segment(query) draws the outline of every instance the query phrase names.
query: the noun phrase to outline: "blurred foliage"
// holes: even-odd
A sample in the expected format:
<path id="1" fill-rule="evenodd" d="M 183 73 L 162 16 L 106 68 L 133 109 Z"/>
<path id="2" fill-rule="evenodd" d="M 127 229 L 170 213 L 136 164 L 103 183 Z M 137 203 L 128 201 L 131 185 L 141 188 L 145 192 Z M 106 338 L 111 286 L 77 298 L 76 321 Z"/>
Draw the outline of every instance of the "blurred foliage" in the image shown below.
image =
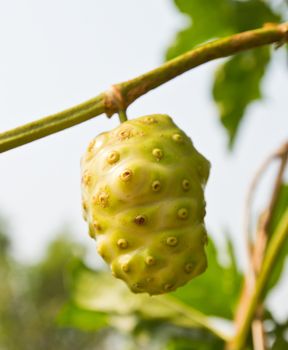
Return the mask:
<path id="1" fill-rule="evenodd" d="M 216 72 L 213 89 L 213 95 L 217 104 L 223 126 L 227 129 L 230 139 L 230 144 L 232 144 L 237 133 L 239 125 L 248 105 L 253 101 L 261 98 L 261 80 L 263 77 L 270 59 L 269 48 L 264 47 L 239 54 L 229 59 L 227 62 L 220 66 Z"/>
<path id="2" fill-rule="evenodd" d="M 272 345 L 271 350 L 283 350 L 288 348 L 288 318 L 287 321 L 281 324 L 271 320 L 269 320 L 270 324 L 270 328 L 272 325 L 272 330 L 269 332 L 272 339 Z"/>
<path id="3" fill-rule="evenodd" d="M 55 321 L 61 307 L 68 297 L 67 289 L 65 287 L 65 276 L 73 264 L 81 258 L 83 253 L 82 249 L 65 236 L 61 236 L 49 246 L 45 257 L 39 263 L 32 266 L 21 264 L 14 259 L 11 255 L 9 241 L 2 230 L 0 234 L 0 344 L 0 350 L 40 350 L 55 349 L 59 350 L 72 349 L 96 349 L 95 344 L 101 340 L 101 335 L 85 332 L 67 327 L 59 328 Z"/>
<path id="4" fill-rule="evenodd" d="M 71 287 L 71 300 L 62 310 L 58 318 L 59 324 L 83 328 L 83 324 L 79 321 L 78 316 L 85 312 L 94 313 L 95 320 L 94 329 L 98 331 L 103 319 L 102 327 L 106 327 L 107 323 L 117 331 L 129 337 L 133 335 L 132 349 L 151 349 L 170 348 L 181 349 L 182 339 L 190 339 L 190 349 L 198 349 L 201 343 L 201 349 L 223 349 L 223 342 L 214 335 L 202 327 L 202 322 L 208 325 L 211 321 L 193 308 L 176 295 L 155 296 L 151 297 L 145 294 L 133 294 L 123 282 L 114 278 L 109 272 L 92 270 L 80 263 L 73 273 L 74 277 Z M 185 288 L 180 288 L 178 295 L 185 291 Z M 207 305 L 211 303 L 203 300 Z M 213 310 L 213 301 L 211 304 Z"/>
<path id="5" fill-rule="evenodd" d="M 213 324 L 221 332 L 221 322 L 225 321 L 231 324 L 242 281 L 242 276 L 237 265 L 233 245 L 231 241 L 227 238 L 227 248 L 218 250 L 211 239 L 209 243 L 208 252 L 209 268 L 206 272 L 175 292 L 161 296 L 151 296 L 140 294 L 133 294 L 123 282 L 112 277 L 110 272 L 92 270 L 81 263 L 74 269 L 69 302 L 65 306 L 59 316 L 59 324 L 83 328 L 83 323 L 79 322 L 78 316 L 87 312 L 92 316 L 93 312 L 95 318 L 94 329 L 99 331 L 99 326 L 106 327 L 108 323 L 112 328 L 130 340 L 131 349 L 172 349 L 179 350 L 184 349 L 188 350 L 197 349 L 224 349 L 224 344 L 213 332 L 209 332 L 209 325 Z M 278 344 L 288 345 L 284 326 L 276 322 L 270 312 L 266 312 L 269 334 L 269 340 L 274 349 L 281 349 Z M 226 257 L 225 266 L 219 263 L 218 254 Z M 246 350 L 253 348 L 248 344 Z M 271 322 L 273 326 L 271 331 Z"/>
<path id="6" fill-rule="evenodd" d="M 20 264 L 11 255 L 11 246 L 5 234 L 0 232 L 0 279 L 0 349 L 10 350 L 51 349 L 92 349 L 163 350 L 224 349 L 224 343 L 211 328 L 224 332 L 221 326 L 224 320 L 230 324 L 242 281 L 242 276 L 237 265 L 232 242 L 228 238 L 226 249 L 216 247 L 211 239 L 208 245 L 208 253 L 209 267 L 206 273 L 198 277 L 185 286 L 168 295 L 150 297 L 142 294 L 133 294 L 123 282 L 112 277 L 110 272 L 93 270 L 83 263 L 85 252 L 82 246 L 71 241 L 68 235 L 61 235 L 48 246 L 45 256 L 37 264 L 31 265 Z M 284 349 L 283 344 L 287 345 L 287 324 L 278 324 L 269 313 L 267 319 L 270 323 L 269 334 L 275 350 Z M 284 205 L 281 197 L 275 215 L 279 215 Z M 221 264 L 218 258 L 219 254 L 225 257 L 225 265 Z M 21 328 L 21 336 L 14 336 L 19 333 Z"/>
<path id="7" fill-rule="evenodd" d="M 174 297 L 208 315 L 212 315 L 229 319 L 232 319 L 238 297 L 241 289 L 242 281 L 242 274 L 240 273 L 236 264 L 234 248 L 231 241 L 227 237 L 227 249 L 221 249 L 221 255 L 225 254 L 228 260 L 226 266 L 221 265 L 218 258 L 218 253 L 216 247 L 211 239 L 210 240 L 207 248 L 208 262 L 208 268 L 206 272 L 198 277 L 184 288 L 180 288 L 175 292 L 171 294 Z M 214 293 L 211 295 L 211 290 Z"/>
<path id="8" fill-rule="evenodd" d="M 165 350 L 212 350 L 210 349 L 217 350 L 223 350 L 223 345 L 220 341 L 216 342 L 214 338 L 211 342 L 211 338 L 207 337 L 198 340 L 189 338 L 188 337 L 178 336 L 179 337 L 174 337 L 170 339 L 165 348 Z"/>
<path id="9" fill-rule="evenodd" d="M 287 18 L 287 12 L 288 6 L 286 1 L 273 1 L 251 0 L 174 0 L 176 6 L 179 11 L 184 14 L 189 21 L 189 24 L 177 34 L 176 38 L 167 51 L 166 58 L 171 59 L 193 48 L 198 45 L 214 39 L 240 32 L 261 27 L 266 23 L 278 23 Z M 242 119 L 249 105 L 254 101 L 262 98 L 261 88 L 261 84 L 268 67 L 270 60 L 270 48 L 265 47 L 241 53 L 228 59 L 217 69 L 212 90 L 214 99 L 218 108 L 221 123 L 226 128 L 229 138 L 229 145 L 232 146 L 234 142 Z"/>

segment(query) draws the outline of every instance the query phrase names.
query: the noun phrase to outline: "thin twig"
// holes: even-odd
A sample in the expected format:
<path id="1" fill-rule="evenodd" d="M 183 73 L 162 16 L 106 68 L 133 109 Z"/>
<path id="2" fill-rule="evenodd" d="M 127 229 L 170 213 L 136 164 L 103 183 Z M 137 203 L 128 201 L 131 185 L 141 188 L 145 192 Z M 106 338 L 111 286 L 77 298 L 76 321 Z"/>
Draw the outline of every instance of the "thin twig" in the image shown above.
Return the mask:
<path id="1" fill-rule="evenodd" d="M 251 241 L 251 231 L 252 225 L 251 220 L 252 204 L 255 194 L 255 192 L 260 181 L 263 175 L 266 171 L 270 164 L 275 158 L 276 156 L 275 152 L 269 156 L 259 168 L 255 174 L 255 175 L 249 187 L 246 199 L 245 207 L 244 212 L 244 236 L 246 240 L 246 243 L 249 260 L 252 260 L 253 244 Z"/>
<path id="2" fill-rule="evenodd" d="M 263 175 L 266 171 L 269 166 L 276 156 L 274 152 L 260 166 L 256 172 L 254 177 L 249 187 L 244 208 L 244 235 L 246 242 L 247 253 L 248 259 L 248 269 L 246 273 L 243 289 L 241 295 L 238 306 L 235 318 L 235 326 L 237 330 L 242 321 L 245 315 L 245 310 L 250 296 L 254 286 L 255 285 L 256 273 L 253 262 L 253 253 L 254 247 L 251 235 L 252 227 L 251 217 L 253 200 L 254 199 L 256 190 L 261 179 Z M 255 350 L 265 350 L 264 342 L 264 334 L 263 325 L 260 317 L 258 317 L 253 324 L 252 327 L 254 346 Z"/>
<path id="3" fill-rule="evenodd" d="M 256 350 L 266 350 L 267 348 L 267 344 L 265 332 L 263 322 L 263 308 L 258 306 L 256 312 L 255 311 L 256 316 L 253 321 L 252 324 L 252 331 L 253 349 Z"/>
<path id="4" fill-rule="evenodd" d="M 288 149 L 288 143 L 285 143 L 275 152 L 268 159 L 266 164 L 270 165 L 270 162 L 276 159 L 280 159 L 280 164 L 273 188 L 272 195 L 268 207 L 261 216 L 259 222 L 259 226 L 257 232 L 256 241 L 253 248 L 251 260 L 251 265 L 250 276 L 247 276 L 248 282 L 250 278 L 250 291 L 255 285 L 255 280 L 261 268 L 269 234 L 269 228 L 281 187 L 283 180 L 284 171 L 287 163 Z M 267 342 L 263 322 L 263 317 L 264 311 L 263 307 L 260 303 L 257 307 L 255 314 L 256 316 L 252 323 L 252 336 L 255 350 L 266 350 L 267 346 Z"/>
<path id="5" fill-rule="evenodd" d="M 247 309 L 252 297 L 257 279 L 262 269 L 262 265 L 269 234 L 270 225 L 283 181 L 284 172 L 288 161 L 288 141 L 277 150 L 277 151 L 270 155 L 257 172 L 252 182 L 248 192 L 245 215 L 245 232 L 247 243 L 247 249 L 250 260 L 249 269 L 246 275 L 245 281 L 243 289 L 235 319 L 237 333 L 241 332 L 242 327 L 246 320 L 247 314 Z M 260 217 L 259 223 L 256 236 L 256 240 L 254 244 L 251 243 L 250 231 L 251 229 L 251 214 L 252 200 L 254 196 L 255 190 L 263 174 L 274 159 L 280 159 L 280 164 L 273 188 L 271 198 L 269 204 L 264 212 Z M 262 320 L 263 316 L 263 308 L 260 302 L 256 307 L 255 312 L 255 318 L 252 324 L 252 331 L 254 346 L 255 350 L 266 350 L 266 339 Z"/>
<path id="6" fill-rule="evenodd" d="M 255 248 L 260 245 L 252 242 L 251 232 L 252 230 L 251 216 L 253 200 L 255 196 L 255 192 L 260 181 L 267 169 L 273 161 L 279 159 L 281 160 L 279 170 L 277 174 L 273 188 L 272 195 L 269 204 L 259 220 L 259 224 L 256 237 L 259 236 L 261 237 L 261 232 L 267 233 L 274 209 L 278 199 L 279 193 L 283 179 L 284 171 L 287 164 L 288 152 L 288 142 L 285 142 L 282 146 L 270 155 L 259 168 L 256 173 L 252 181 L 248 191 L 244 213 L 244 235 L 246 239 L 246 243 L 248 254 L 249 259 L 252 264 L 254 275 L 258 268 L 255 265 L 255 254 L 257 258 L 260 254 L 254 252 Z M 251 270 L 247 273 L 250 274 Z"/>
<path id="7" fill-rule="evenodd" d="M 174 59 L 151 71 L 133 79 L 113 86 L 118 92 L 122 104 L 121 109 L 126 110 L 129 105 L 141 96 L 165 83 L 189 70 L 205 63 L 222 57 L 226 57 L 243 51 L 270 44 L 288 41 L 288 23 L 271 26 L 267 26 L 263 28 L 240 33 L 226 38 L 210 42 L 196 48 Z M 119 105 L 114 103 L 110 103 L 109 95 L 105 92 L 92 99 L 74 107 L 53 115 L 27 124 L 0 134 L 0 153 L 65 129 L 105 113 L 109 116 L 119 112 Z"/>
<path id="8" fill-rule="evenodd" d="M 284 245 L 285 241 L 288 237 L 288 210 L 287 208 L 281 220 L 277 226 L 271 237 L 263 262 L 260 272 L 256 281 L 255 287 L 252 293 L 247 306 L 245 310 L 245 316 L 241 325 L 232 342 L 229 347 L 229 349 L 234 350 L 243 350 L 245 346 L 251 323 L 254 317 L 257 306 L 262 299 L 264 291 L 270 276 L 271 272 L 279 254 Z"/>

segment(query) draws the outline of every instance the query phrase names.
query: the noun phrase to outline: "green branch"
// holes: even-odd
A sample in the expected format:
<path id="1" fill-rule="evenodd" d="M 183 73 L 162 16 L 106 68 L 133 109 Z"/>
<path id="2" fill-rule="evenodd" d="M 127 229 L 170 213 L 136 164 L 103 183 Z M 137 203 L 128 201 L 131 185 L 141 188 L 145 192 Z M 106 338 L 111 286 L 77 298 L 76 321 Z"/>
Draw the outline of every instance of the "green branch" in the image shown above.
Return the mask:
<path id="1" fill-rule="evenodd" d="M 243 310 L 243 318 L 241 323 L 237 331 L 234 339 L 230 345 L 229 349 L 234 350 L 240 350 L 244 349 L 245 344 L 256 309 L 263 296 L 264 290 L 267 284 L 270 275 L 274 265 L 286 239 L 288 238 L 288 210 L 287 208 L 281 220 L 272 236 L 268 246 L 262 266 L 255 284 L 255 288 L 252 293 L 251 297 L 249 298 L 249 302 L 245 310 Z"/>
<path id="2" fill-rule="evenodd" d="M 109 117 L 120 110 L 126 110 L 129 105 L 142 95 L 193 68 L 215 59 L 232 55 L 242 51 L 273 43 L 283 43 L 287 41 L 288 35 L 288 23 L 278 25 L 270 25 L 263 28 L 245 32 L 222 39 L 211 42 L 198 47 L 180 56 L 147 73 L 126 82 L 114 85 L 114 90 L 117 91 L 117 96 L 110 93 L 105 92 L 96 97 L 81 104 L 61 112 L 27 124 L 0 134 L 0 153 L 57 132 L 90 119 L 105 112 Z"/>

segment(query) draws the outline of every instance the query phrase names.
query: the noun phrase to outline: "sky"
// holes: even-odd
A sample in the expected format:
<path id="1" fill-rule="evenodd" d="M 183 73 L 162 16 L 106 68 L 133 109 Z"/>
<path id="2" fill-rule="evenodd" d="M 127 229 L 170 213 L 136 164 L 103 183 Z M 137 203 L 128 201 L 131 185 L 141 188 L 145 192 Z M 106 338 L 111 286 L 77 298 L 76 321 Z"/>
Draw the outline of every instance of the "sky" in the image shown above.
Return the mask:
<path id="1" fill-rule="evenodd" d="M 0 132 L 67 108 L 86 100 L 105 90 L 112 84 L 127 80 L 158 66 L 163 62 L 165 50 L 172 41 L 177 30 L 183 27 L 188 22 L 176 10 L 170 0 L 147 0 L 143 1 L 127 0 L 61 0 L 40 1 L 36 0 L 0 0 Z M 227 137 L 217 118 L 217 111 L 211 97 L 211 87 L 214 72 L 220 61 L 210 63 L 197 68 L 181 76 L 140 98 L 128 110 L 128 118 L 157 113 L 169 114 L 182 129 L 191 137 L 196 148 L 212 162 L 211 175 L 206 189 L 207 209 L 206 223 L 210 234 L 219 244 L 223 244 L 226 234 L 230 235 L 235 243 L 240 262 L 245 267 L 245 254 L 243 232 L 243 213 L 246 194 L 254 173 L 267 156 L 287 139 L 288 124 L 287 111 L 287 58 L 281 49 L 272 53 L 275 57 L 264 82 L 264 100 L 251 106 L 243 123 L 233 152 L 227 151 Z M 0 213 L 8 222 L 14 245 L 14 253 L 19 259 L 31 262 L 36 261 L 43 253 L 45 246 L 60 230 L 69 229 L 74 238 L 84 243 L 89 248 L 89 259 L 99 262 L 93 241 L 88 237 L 86 223 L 82 220 L 80 194 L 80 158 L 91 139 L 100 133 L 116 127 L 119 123 L 116 115 L 111 120 L 103 115 L 90 121 L 0 155 Z M 262 182 L 255 201 L 253 213 L 257 214 L 269 196 L 270 183 L 273 173 L 273 168 Z M 277 296 L 287 293 L 288 288 L 282 288 L 270 302 L 276 304 Z"/>

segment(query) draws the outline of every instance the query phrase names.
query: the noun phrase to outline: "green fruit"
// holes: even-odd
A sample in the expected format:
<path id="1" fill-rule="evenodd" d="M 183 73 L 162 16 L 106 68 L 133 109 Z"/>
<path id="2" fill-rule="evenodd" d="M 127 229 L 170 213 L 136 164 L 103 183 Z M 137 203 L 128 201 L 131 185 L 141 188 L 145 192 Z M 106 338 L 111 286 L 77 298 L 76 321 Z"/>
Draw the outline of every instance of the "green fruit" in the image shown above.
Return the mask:
<path id="1" fill-rule="evenodd" d="M 175 125 L 170 117 L 165 115 L 150 115 L 125 122 L 113 130 L 99 135 L 91 142 L 82 160 L 82 190 L 84 219 L 88 222 L 90 235 L 97 240 L 97 248 L 99 253 L 110 266 L 114 276 L 125 281 L 134 293 L 148 292 L 151 296 L 172 291 L 183 285 L 206 269 L 207 261 L 204 247 L 207 242 L 207 233 L 204 225 L 205 203 L 203 190 L 209 175 L 210 164 L 194 147 L 190 139 Z"/>

